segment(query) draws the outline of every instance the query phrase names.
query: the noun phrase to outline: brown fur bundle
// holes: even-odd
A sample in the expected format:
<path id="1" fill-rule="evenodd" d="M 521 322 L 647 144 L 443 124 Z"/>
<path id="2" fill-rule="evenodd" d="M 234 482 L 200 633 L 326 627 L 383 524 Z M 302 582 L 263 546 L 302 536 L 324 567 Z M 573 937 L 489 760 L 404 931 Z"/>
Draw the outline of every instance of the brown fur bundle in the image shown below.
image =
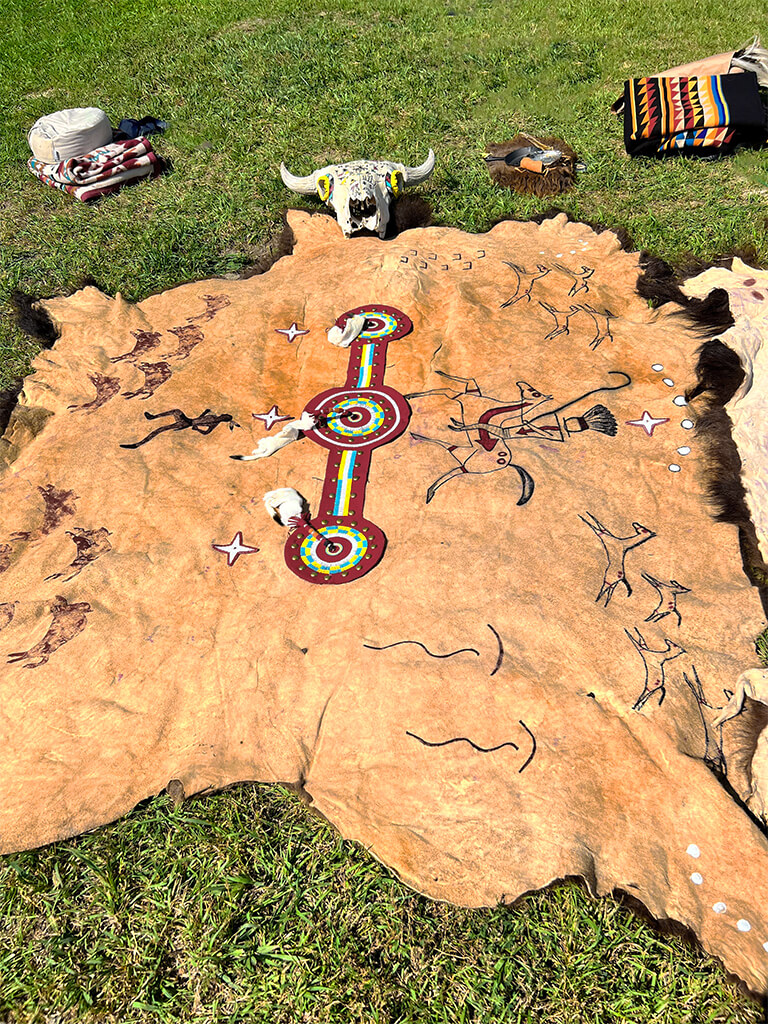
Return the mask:
<path id="1" fill-rule="evenodd" d="M 517 148 L 536 145 L 543 149 L 558 149 L 563 153 L 562 158 L 555 164 L 538 173 L 521 168 L 508 166 L 502 161 L 488 163 L 489 172 L 493 181 L 502 187 L 508 187 L 520 193 L 544 197 L 563 193 L 572 186 L 575 180 L 577 157 L 576 152 L 561 139 L 551 136 L 532 136 L 522 133 L 505 142 L 487 145 L 486 151 L 490 156 L 503 157 Z"/>

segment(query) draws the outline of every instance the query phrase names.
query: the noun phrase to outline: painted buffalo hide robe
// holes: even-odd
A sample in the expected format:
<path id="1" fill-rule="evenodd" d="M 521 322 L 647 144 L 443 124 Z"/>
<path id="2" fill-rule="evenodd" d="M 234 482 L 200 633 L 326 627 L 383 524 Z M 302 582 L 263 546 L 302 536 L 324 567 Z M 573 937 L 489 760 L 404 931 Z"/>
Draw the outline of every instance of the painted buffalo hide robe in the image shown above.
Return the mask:
<path id="1" fill-rule="evenodd" d="M 748 785 L 749 710 L 722 729 L 711 725 L 742 671 L 757 664 L 753 640 L 764 625 L 758 599 L 742 572 L 736 529 L 710 517 L 692 408 L 685 403 L 700 339 L 666 306 L 654 312 L 635 294 L 639 258 L 621 250 L 615 236 L 564 221 L 501 224 L 483 236 L 442 228 L 414 229 L 393 240 L 345 239 L 331 218 L 292 214 L 296 249 L 260 278 L 188 284 L 133 305 L 90 288 L 45 305 L 62 332 L 53 350 L 38 357 L 4 439 L 0 504 L 1 842 L 6 852 L 40 845 L 111 821 L 178 778 L 188 795 L 245 780 L 299 783 L 315 807 L 422 893 L 461 904 L 492 905 L 569 875 L 582 875 L 597 893 L 626 889 L 658 917 L 679 920 L 755 991 L 768 988 L 768 842 L 737 797 Z M 263 493 L 285 486 L 302 493 L 309 509 L 283 526 L 266 514 Z M 268 458 L 236 462 L 307 411 L 316 425 Z M 347 349 L 328 344 L 327 329 L 362 311 L 366 325 Z"/>

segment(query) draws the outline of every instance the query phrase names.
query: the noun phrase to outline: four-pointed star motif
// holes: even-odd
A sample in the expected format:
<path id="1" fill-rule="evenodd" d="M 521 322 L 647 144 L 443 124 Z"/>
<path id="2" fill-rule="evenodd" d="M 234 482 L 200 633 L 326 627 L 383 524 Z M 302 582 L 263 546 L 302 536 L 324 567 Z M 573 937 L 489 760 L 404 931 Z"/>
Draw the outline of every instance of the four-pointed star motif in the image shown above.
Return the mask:
<path id="1" fill-rule="evenodd" d="M 291 419 L 291 416 L 280 415 L 278 406 L 274 404 L 266 414 L 252 414 L 253 418 L 264 421 L 265 428 L 268 432 L 275 423 Z"/>
<path id="2" fill-rule="evenodd" d="M 256 553 L 260 549 L 243 544 L 243 535 L 239 531 L 228 545 L 212 544 L 212 547 L 216 550 L 227 554 L 227 562 L 228 566 L 232 566 L 240 555 L 250 553 Z"/>
<path id="3" fill-rule="evenodd" d="M 669 422 L 669 418 L 654 418 L 648 411 L 644 411 L 640 419 L 629 421 L 624 421 L 629 425 L 634 425 L 643 428 L 648 436 L 652 436 L 656 427 L 662 424 Z"/>
<path id="4" fill-rule="evenodd" d="M 277 333 L 285 334 L 289 343 L 293 342 L 297 336 L 309 334 L 309 330 L 299 329 L 297 324 L 294 321 L 288 329 L 275 329 Z"/>

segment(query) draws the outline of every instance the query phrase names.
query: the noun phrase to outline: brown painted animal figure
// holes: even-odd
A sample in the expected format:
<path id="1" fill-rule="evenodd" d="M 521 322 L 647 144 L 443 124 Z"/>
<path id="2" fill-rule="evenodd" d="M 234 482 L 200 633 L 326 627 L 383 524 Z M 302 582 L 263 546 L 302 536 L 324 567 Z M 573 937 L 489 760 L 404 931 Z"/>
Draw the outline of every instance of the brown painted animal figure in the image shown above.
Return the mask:
<path id="1" fill-rule="evenodd" d="M 63 578 L 67 581 L 72 579 L 76 576 L 89 564 L 94 561 L 102 554 L 111 550 L 111 544 L 108 539 L 111 534 L 103 527 L 96 530 L 77 529 L 73 531 L 67 531 L 67 536 L 71 537 L 75 545 L 77 552 L 76 556 L 68 568 L 73 570 L 66 578 L 64 572 L 56 573 L 48 576 L 45 580 Z"/>
<path id="2" fill-rule="evenodd" d="M 13 619 L 16 607 L 18 602 L 9 602 L 0 604 L 0 630 L 4 629 Z"/>
<path id="3" fill-rule="evenodd" d="M 126 399 L 139 398 L 143 400 L 149 399 L 156 391 L 162 385 L 171 377 L 172 371 L 168 363 L 162 362 L 152 364 L 143 362 L 137 364 L 137 368 L 145 375 L 145 383 L 133 392 L 125 392 L 123 396 Z"/>
<path id="4" fill-rule="evenodd" d="M 76 513 L 76 502 L 77 497 L 73 491 L 58 489 L 53 485 L 49 484 L 37 488 L 43 499 L 44 511 L 42 525 L 33 531 L 23 531 L 15 533 L 11 536 L 11 540 L 25 541 L 36 540 L 49 534 L 60 525 L 63 519 Z"/>
<path id="5" fill-rule="evenodd" d="M 96 398 L 84 405 L 71 405 L 67 408 L 71 411 L 79 411 L 89 413 L 96 411 L 119 392 L 121 384 L 119 378 L 107 376 L 99 373 L 89 374 L 89 379 L 96 389 Z"/>
<path id="6" fill-rule="evenodd" d="M 92 611 L 91 605 L 86 602 L 70 604 L 64 596 L 56 596 L 50 607 L 53 620 L 44 637 L 28 650 L 10 654 L 7 659 L 9 664 L 17 664 L 26 661 L 25 668 L 32 669 L 39 667 L 48 662 L 50 658 L 57 650 L 70 641 L 84 629 L 87 623 L 86 615 Z"/>

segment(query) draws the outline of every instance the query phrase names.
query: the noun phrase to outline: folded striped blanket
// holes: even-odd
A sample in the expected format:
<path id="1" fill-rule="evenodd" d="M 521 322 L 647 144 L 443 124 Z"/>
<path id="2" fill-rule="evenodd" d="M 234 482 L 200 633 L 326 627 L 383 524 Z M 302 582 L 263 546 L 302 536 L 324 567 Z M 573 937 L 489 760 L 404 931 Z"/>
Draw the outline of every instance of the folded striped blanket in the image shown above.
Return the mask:
<path id="1" fill-rule="evenodd" d="M 664 156 L 680 152 L 692 155 L 706 155 L 731 151 L 738 143 L 763 142 L 766 136 L 766 113 L 760 98 L 757 76 L 751 72 L 721 75 L 698 75 L 675 77 L 648 77 L 632 79 L 625 83 L 624 102 L 624 134 L 626 151 L 632 156 L 645 155 Z"/>
<path id="2" fill-rule="evenodd" d="M 33 157 L 28 162 L 28 169 L 44 183 L 64 191 L 84 202 L 116 191 L 125 183 L 144 177 L 155 176 L 161 172 L 163 166 L 145 136 L 110 144 L 86 154 L 56 163 L 48 163 Z"/>

